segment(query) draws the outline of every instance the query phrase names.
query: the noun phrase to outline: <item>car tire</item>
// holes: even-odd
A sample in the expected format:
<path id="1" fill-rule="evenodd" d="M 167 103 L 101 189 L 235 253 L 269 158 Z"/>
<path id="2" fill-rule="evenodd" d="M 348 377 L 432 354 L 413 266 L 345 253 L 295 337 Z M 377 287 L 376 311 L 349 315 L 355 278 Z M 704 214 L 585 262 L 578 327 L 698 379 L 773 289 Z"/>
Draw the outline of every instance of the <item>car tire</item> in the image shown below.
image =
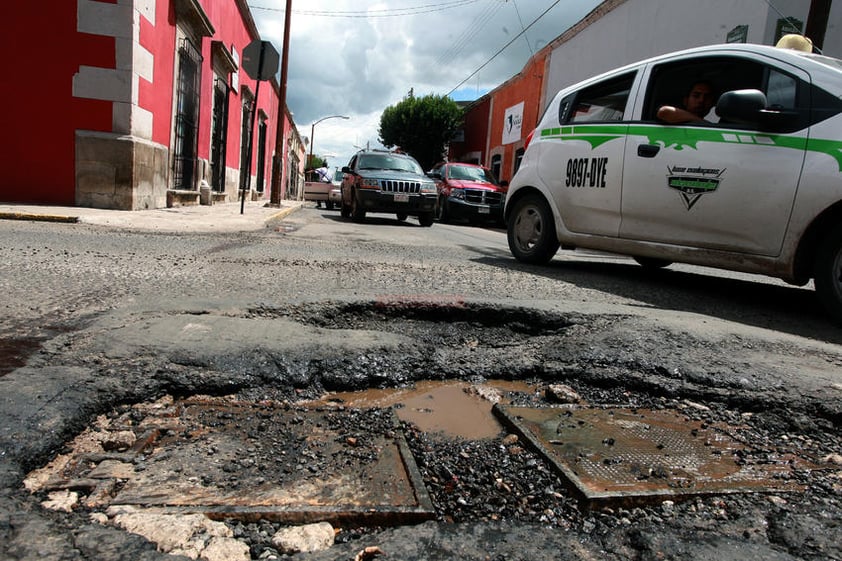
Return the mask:
<path id="1" fill-rule="evenodd" d="M 326 209 L 329 210 L 333 210 L 334 204 L 333 202 L 329 201 L 327 202 L 326 203 Z"/>
<path id="2" fill-rule="evenodd" d="M 836 322 L 842 324 L 842 225 L 836 225 L 824 238 L 820 244 L 817 252 L 814 273 L 814 283 L 818 298 L 823 307 Z"/>
<path id="3" fill-rule="evenodd" d="M 549 206 L 543 196 L 532 193 L 524 196 L 516 202 L 508 222 L 507 235 L 510 251 L 519 261 L 535 264 L 544 264 L 550 261 L 559 248 L 559 242 L 557 238 L 553 216 Z"/>
<path id="4" fill-rule="evenodd" d="M 405 221 L 408 217 L 408 215 L 404 213 L 397 213 L 397 220 L 400 221 Z"/>
<path id="5" fill-rule="evenodd" d="M 350 213 L 351 219 L 355 222 L 363 222 L 365 219 L 366 211 L 359 202 L 356 190 L 351 195 L 351 206 Z"/>
<path id="6" fill-rule="evenodd" d="M 449 223 L 449 217 L 447 197 L 443 195 L 439 197 L 438 203 L 436 209 L 436 219 L 440 222 L 445 223 Z"/>
<path id="7" fill-rule="evenodd" d="M 634 260 L 645 269 L 650 270 L 654 270 L 663 268 L 668 266 L 672 264 L 672 262 L 667 260 L 655 258 L 634 256 Z"/>
<path id="8" fill-rule="evenodd" d="M 426 212 L 418 215 L 418 219 L 419 223 L 422 227 L 429 227 L 433 225 L 434 221 L 434 212 Z"/>

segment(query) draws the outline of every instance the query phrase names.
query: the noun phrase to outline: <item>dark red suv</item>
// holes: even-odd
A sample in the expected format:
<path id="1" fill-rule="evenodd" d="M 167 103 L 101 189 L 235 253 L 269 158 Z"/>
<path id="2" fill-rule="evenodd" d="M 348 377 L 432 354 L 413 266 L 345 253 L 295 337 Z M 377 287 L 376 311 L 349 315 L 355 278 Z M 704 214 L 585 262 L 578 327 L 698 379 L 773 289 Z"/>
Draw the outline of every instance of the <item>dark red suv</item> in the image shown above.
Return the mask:
<path id="1" fill-rule="evenodd" d="M 439 194 L 437 209 L 437 219 L 442 222 L 461 219 L 474 223 L 493 221 L 499 225 L 503 225 L 503 211 L 505 202 L 507 187 L 500 184 L 489 169 L 475 164 L 451 162 L 439 164 L 428 175 L 436 181 Z"/>

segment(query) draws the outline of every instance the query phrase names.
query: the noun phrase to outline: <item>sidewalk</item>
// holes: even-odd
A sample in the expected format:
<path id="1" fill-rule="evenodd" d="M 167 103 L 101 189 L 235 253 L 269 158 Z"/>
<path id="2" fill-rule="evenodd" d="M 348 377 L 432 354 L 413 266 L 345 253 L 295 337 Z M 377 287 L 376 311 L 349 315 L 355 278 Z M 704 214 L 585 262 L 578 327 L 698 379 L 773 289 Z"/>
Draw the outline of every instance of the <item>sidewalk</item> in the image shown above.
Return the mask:
<path id="1" fill-rule="evenodd" d="M 197 232 L 225 232 L 262 230 L 269 220 L 280 219 L 303 206 L 303 201 L 282 201 L 280 207 L 267 205 L 266 200 L 245 203 L 242 214 L 240 203 L 224 203 L 212 205 L 199 205 L 134 211 L 112 210 L 77 207 L 48 206 L 0 203 L 0 219 L 40 221 L 93 224 L 126 229 L 176 233 Z"/>

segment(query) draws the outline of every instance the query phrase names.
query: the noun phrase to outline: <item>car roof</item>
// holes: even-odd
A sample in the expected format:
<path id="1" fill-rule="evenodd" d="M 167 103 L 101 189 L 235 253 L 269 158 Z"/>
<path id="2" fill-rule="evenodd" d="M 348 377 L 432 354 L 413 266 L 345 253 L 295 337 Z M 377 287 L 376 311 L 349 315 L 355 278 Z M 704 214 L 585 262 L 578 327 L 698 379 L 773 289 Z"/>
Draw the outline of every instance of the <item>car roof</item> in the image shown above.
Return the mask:
<path id="1" fill-rule="evenodd" d="M 484 168 L 486 167 L 481 165 L 465 162 L 447 162 L 443 165 L 454 166 L 472 167 L 479 168 Z"/>
<path id="2" fill-rule="evenodd" d="M 739 54 L 748 55 L 761 55 L 802 68 L 817 76 L 821 82 L 823 78 L 828 80 L 832 83 L 837 84 L 842 80 L 842 61 L 831 57 L 785 48 L 749 43 L 738 43 L 734 44 L 716 44 L 697 47 L 671 52 L 640 60 L 611 70 L 564 87 L 559 92 L 576 89 L 591 82 L 595 82 L 608 77 L 637 69 L 645 65 L 665 62 L 678 58 L 686 56 L 710 54 L 715 55 Z"/>

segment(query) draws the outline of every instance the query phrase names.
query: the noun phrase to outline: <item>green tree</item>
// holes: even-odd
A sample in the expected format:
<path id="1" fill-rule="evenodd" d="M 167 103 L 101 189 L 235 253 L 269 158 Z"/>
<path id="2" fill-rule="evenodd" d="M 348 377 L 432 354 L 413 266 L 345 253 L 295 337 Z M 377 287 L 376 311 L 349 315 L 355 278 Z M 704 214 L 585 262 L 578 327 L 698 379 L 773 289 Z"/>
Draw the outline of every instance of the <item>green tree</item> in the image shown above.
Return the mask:
<path id="1" fill-rule="evenodd" d="M 426 171 L 443 159 L 448 144 L 462 122 L 463 113 L 459 106 L 449 97 L 430 94 L 416 99 L 411 89 L 409 93 L 401 102 L 386 108 L 381 116 L 379 130 L 380 142 L 388 148 L 398 147 L 415 158 Z"/>
<path id="2" fill-rule="evenodd" d="M 314 169 L 322 167 L 328 167 L 328 163 L 326 159 L 314 154 L 314 155 L 308 157 L 307 166 L 306 164 L 305 169 Z"/>

